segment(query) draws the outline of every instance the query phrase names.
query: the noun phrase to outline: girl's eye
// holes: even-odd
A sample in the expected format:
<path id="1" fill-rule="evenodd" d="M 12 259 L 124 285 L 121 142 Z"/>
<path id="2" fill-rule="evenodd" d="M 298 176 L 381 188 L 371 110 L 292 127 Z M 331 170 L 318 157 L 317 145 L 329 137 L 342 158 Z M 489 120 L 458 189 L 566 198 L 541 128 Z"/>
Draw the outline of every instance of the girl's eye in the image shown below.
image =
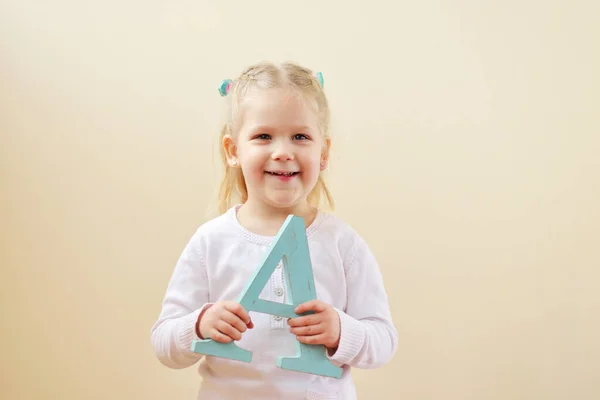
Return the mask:
<path id="1" fill-rule="evenodd" d="M 270 139 L 270 135 L 266 134 L 258 134 L 260 135 L 256 135 L 255 138 L 256 139 L 262 140 L 266 140 Z"/>
<path id="2" fill-rule="evenodd" d="M 310 138 L 307 135 L 303 134 L 297 134 L 295 135 L 294 136 L 294 140 L 307 140 Z"/>

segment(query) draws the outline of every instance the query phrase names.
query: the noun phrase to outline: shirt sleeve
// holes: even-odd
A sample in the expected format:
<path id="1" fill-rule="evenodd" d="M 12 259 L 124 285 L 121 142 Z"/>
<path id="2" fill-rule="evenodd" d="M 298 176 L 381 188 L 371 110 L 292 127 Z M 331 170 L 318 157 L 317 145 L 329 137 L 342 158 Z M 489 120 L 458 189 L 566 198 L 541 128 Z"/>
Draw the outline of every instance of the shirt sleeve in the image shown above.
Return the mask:
<path id="1" fill-rule="evenodd" d="M 347 365 L 353 367 L 367 369 L 378 368 L 389 362 L 396 351 L 398 343 L 398 333 L 393 323 L 381 272 L 374 256 L 363 239 L 357 235 L 352 255 L 346 269 L 347 302 L 345 310 L 336 309 L 340 318 L 341 330 L 339 346 L 333 354 L 327 354 L 330 361 L 338 366 Z"/>
<path id="2" fill-rule="evenodd" d="M 151 330 L 151 343 L 155 353 L 160 362 L 166 366 L 175 369 L 182 369 L 192 365 L 201 359 L 203 355 L 191 351 L 192 341 L 200 339 L 196 333 L 196 323 L 201 312 L 210 305 L 209 300 L 208 282 L 204 259 L 199 249 L 197 232 L 185 247 L 176 264 L 166 291 L 159 316 Z"/>

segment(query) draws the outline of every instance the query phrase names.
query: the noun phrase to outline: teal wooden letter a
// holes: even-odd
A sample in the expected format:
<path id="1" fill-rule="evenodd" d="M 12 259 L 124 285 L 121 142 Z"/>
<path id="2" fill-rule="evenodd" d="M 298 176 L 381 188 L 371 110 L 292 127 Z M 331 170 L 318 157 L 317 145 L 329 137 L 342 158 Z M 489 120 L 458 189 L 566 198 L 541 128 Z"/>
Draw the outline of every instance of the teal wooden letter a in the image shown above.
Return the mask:
<path id="1" fill-rule="evenodd" d="M 253 311 L 290 318 L 301 316 L 294 312 L 295 307 L 304 302 L 316 299 L 316 293 L 305 228 L 304 219 L 290 214 L 286 220 L 261 263 L 237 300 L 248 312 Z M 308 345 L 297 342 L 297 357 L 278 357 L 277 366 L 283 369 L 339 378 L 341 377 L 342 369 L 333 365 L 326 357 L 326 348 L 322 345 Z M 201 354 L 232 359 L 245 362 L 250 362 L 252 358 L 252 353 L 239 347 L 233 341 L 226 344 L 207 339 L 192 341 L 192 351 Z M 280 260 L 282 260 L 292 304 L 285 304 L 259 299 L 260 294 L 271 276 Z"/>

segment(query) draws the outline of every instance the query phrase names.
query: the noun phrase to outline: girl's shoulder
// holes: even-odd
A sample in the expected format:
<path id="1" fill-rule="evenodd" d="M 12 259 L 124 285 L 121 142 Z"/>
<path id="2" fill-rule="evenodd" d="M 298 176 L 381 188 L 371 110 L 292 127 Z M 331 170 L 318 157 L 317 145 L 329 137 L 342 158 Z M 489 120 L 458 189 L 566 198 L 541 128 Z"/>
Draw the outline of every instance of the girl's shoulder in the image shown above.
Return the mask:
<path id="1" fill-rule="evenodd" d="M 231 210 L 229 210 L 222 214 L 215 217 L 212 217 L 198 224 L 190 239 L 190 243 L 197 246 L 204 246 L 210 242 L 226 240 L 235 234 L 236 228 L 235 224 L 232 219 Z"/>
<path id="2" fill-rule="evenodd" d="M 319 242 L 320 245 L 324 244 L 332 249 L 335 249 L 335 253 L 340 257 L 347 272 L 356 265 L 362 266 L 369 265 L 377 266 L 376 257 L 365 239 L 351 224 L 332 214 L 325 214 L 323 220 L 322 229 L 319 230 L 319 234 L 314 236 L 313 240 Z"/>
<path id="3" fill-rule="evenodd" d="M 337 247 L 351 250 L 357 246 L 366 246 L 365 240 L 351 224 L 330 212 L 319 212 L 321 213 L 319 225 L 312 234 L 313 235 L 312 239 L 322 242 L 329 242 L 336 245 Z"/>

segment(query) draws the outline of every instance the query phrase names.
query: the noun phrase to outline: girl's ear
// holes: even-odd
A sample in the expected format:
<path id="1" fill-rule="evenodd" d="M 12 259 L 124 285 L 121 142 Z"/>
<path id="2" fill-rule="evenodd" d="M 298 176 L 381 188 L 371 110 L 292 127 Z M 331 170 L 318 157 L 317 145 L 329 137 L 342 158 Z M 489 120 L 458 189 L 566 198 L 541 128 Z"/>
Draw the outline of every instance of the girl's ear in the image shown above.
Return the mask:
<path id="1" fill-rule="evenodd" d="M 327 168 L 328 164 L 331 141 L 330 138 L 326 138 L 325 141 L 323 148 L 321 159 L 320 167 L 321 171 L 323 171 Z"/>
<path id="2" fill-rule="evenodd" d="M 239 164 L 237 157 L 237 147 L 231 135 L 227 134 L 228 135 L 224 135 L 222 144 L 224 149 L 228 164 L 232 167 L 237 167 Z"/>

